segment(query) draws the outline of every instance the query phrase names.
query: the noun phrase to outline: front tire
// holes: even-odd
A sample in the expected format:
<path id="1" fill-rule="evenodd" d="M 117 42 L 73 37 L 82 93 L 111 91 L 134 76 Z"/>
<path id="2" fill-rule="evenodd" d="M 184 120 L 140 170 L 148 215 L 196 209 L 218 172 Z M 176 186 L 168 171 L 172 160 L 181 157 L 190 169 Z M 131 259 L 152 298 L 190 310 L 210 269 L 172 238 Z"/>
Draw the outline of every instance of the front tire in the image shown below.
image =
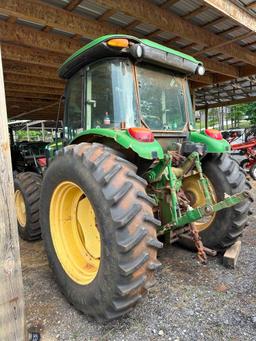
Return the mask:
<path id="1" fill-rule="evenodd" d="M 136 175 L 136 166 L 117 156 L 114 151 L 99 144 L 83 143 L 66 147 L 62 155 L 58 156 L 51 164 L 45 175 L 42 187 L 41 206 L 41 217 L 42 233 L 49 262 L 55 274 L 57 282 L 67 299 L 79 310 L 99 320 L 109 320 L 120 317 L 130 311 L 140 299 L 145 290 L 154 283 L 154 270 L 160 266 L 157 257 L 157 249 L 163 245 L 156 238 L 156 226 L 160 222 L 153 217 L 152 208 L 154 201 L 145 193 L 146 181 Z M 90 240 L 94 239 L 95 247 L 91 249 L 95 270 L 92 276 L 88 277 L 85 253 L 90 250 Z M 91 217 L 92 210 L 95 216 L 95 224 L 100 241 L 100 254 L 96 255 L 95 250 L 97 243 L 92 233 L 89 239 L 90 229 L 93 224 Z M 80 210 L 79 206 L 85 200 L 90 203 L 90 214 L 88 209 Z M 78 212 L 77 219 L 72 219 L 72 210 L 68 207 L 74 207 L 73 212 Z M 72 237 L 80 233 L 81 240 Z M 82 225 L 83 232 L 76 233 Z M 65 199 L 69 200 L 68 206 Z M 75 248 L 76 242 L 79 247 Z"/>

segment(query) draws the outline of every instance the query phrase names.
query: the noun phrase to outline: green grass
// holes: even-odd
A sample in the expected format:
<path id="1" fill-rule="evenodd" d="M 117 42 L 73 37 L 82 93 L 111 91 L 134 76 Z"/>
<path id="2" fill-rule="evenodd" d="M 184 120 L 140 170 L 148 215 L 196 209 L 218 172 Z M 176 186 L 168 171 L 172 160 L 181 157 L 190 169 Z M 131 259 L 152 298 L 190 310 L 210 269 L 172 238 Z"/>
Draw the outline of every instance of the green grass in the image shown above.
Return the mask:
<path id="1" fill-rule="evenodd" d="M 239 124 L 240 125 L 235 128 L 247 128 L 251 126 L 251 125 L 250 121 L 246 120 L 240 120 Z M 194 128 L 199 129 L 200 129 L 200 122 L 196 122 L 196 127 Z M 202 129 L 206 128 L 204 126 L 204 122 L 201 122 L 201 129 Z M 212 127 L 212 123 L 211 120 L 208 124 L 209 127 Z M 219 129 L 218 125 L 216 123 L 214 127 L 215 129 Z M 226 127 L 226 124 L 224 124 L 224 130 L 228 129 Z M 231 124 L 230 124 L 228 128 L 229 129 L 232 129 Z"/>

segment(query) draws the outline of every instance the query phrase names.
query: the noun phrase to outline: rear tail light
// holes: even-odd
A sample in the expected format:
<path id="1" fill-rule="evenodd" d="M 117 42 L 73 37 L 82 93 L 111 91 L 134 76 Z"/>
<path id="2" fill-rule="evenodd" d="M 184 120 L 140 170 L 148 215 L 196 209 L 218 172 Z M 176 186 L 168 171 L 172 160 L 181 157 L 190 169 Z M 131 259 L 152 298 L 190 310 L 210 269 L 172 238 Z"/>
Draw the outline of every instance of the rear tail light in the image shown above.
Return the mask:
<path id="1" fill-rule="evenodd" d="M 148 129 L 144 128 L 140 128 L 134 127 L 128 129 L 128 133 L 135 139 L 141 142 L 153 142 L 154 140 L 154 136 L 152 132 Z"/>
<path id="2" fill-rule="evenodd" d="M 45 167 L 47 163 L 47 162 L 46 158 L 38 158 L 37 161 L 40 167 Z"/>
<path id="3" fill-rule="evenodd" d="M 205 129 L 205 133 L 209 136 L 217 140 L 222 140 L 223 138 L 223 137 L 220 131 L 216 129 Z"/>

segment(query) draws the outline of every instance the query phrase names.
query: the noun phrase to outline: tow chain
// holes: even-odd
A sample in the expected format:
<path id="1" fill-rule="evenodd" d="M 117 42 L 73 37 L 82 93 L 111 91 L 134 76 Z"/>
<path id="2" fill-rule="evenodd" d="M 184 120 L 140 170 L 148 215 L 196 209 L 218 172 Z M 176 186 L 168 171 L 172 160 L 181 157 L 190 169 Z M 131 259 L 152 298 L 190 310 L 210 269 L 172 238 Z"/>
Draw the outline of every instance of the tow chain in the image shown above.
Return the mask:
<path id="1" fill-rule="evenodd" d="M 202 241 L 197 229 L 196 228 L 194 223 L 190 223 L 189 225 L 193 240 L 197 249 L 197 254 L 199 261 L 203 264 L 207 264 L 207 256 L 205 251 L 204 248 Z"/>

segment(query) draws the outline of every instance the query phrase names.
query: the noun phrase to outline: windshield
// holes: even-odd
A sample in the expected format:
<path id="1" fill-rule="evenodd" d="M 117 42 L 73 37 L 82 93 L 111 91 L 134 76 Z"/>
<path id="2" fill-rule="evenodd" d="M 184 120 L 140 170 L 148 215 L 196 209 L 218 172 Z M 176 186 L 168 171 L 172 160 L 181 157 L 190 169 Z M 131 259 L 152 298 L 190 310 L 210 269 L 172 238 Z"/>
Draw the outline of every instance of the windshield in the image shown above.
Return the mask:
<path id="1" fill-rule="evenodd" d="M 136 72 L 138 81 L 141 117 L 151 130 L 182 130 L 186 123 L 185 92 L 184 94 L 186 80 L 175 75 L 171 72 L 157 67 L 145 65 L 146 66 L 136 66 Z"/>

